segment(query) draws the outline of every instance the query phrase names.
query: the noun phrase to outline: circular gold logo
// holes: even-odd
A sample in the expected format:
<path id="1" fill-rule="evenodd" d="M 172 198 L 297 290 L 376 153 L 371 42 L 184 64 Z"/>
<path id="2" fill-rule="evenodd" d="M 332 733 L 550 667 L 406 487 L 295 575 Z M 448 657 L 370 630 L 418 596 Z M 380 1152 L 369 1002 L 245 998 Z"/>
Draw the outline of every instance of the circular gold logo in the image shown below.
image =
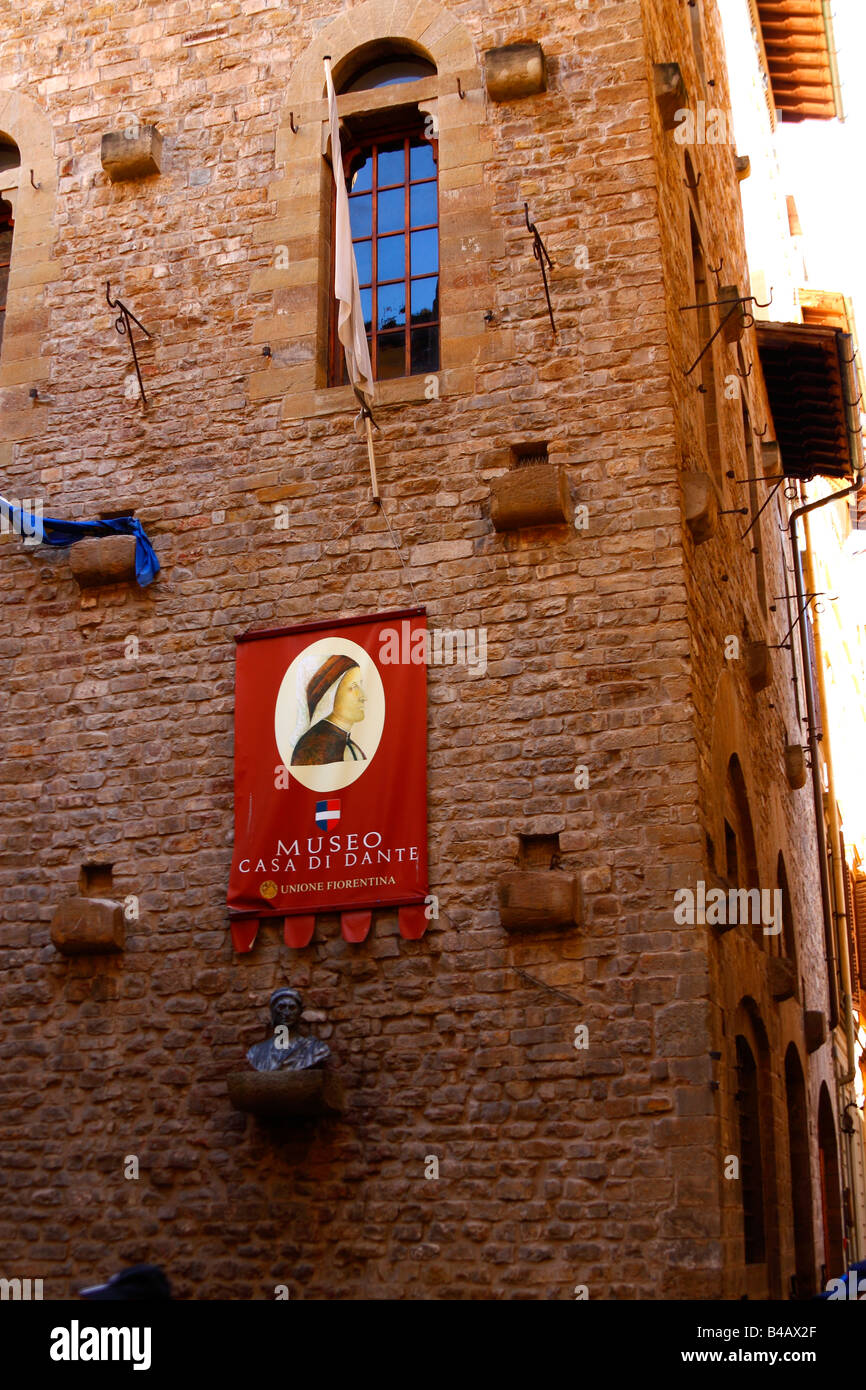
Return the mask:
<path id="1" fill-rule="evenodd" d="M 269 880 L 260 884 L 259 892 L 262 897 L 266 899 L 272 899 L 277 895 L 278 889 L 275 882 Z"/>

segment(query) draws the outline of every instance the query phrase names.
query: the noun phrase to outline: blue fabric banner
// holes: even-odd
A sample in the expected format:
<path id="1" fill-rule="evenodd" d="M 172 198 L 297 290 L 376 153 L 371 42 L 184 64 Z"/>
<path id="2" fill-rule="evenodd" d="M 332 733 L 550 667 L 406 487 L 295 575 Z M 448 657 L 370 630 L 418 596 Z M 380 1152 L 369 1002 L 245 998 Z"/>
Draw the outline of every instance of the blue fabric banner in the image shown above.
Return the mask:
<path id="1" fill-rule="evenodd" d="M 153 547 L 140 521 L 133 517 L 121 517 L 96 521 L 76 522 L 40 516 L 0 497 L 0 518 L 6 522 L 8 528 L 28 539 L 32 544 L 41 543 L 65 548 L 84 538 L 105 535 L 133 535 L 136 542 L 135 563 L 137 583 L 141 586 L 147 586 L 154 580 L 160 569 L 160 564 Z"/>

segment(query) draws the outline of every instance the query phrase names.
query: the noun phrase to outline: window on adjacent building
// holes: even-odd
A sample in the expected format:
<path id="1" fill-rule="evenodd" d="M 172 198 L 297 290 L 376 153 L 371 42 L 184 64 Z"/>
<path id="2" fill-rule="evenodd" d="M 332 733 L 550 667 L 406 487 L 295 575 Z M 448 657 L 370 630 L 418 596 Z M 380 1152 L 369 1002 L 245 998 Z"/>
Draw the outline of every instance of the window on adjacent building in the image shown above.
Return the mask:
<path id="1" fill-rule="evenodd" d="M 2 344 L 6 313 L 6 303 L 11 261 L 11 256 L 14 224 L 11 205 L 7 201 L 0 200 L 0 344 Z"/>
<path id="2" fill-rule="evenodd" d="M 11 138 L 0 132 L 0 344 L 2 339 L 5 322 L 7 293 L 9 280 L 14 226 L 13 208 L 10 202 L 2 196 L 5 187 L 6 191 L 17 186 L 17 172 L 20 167 L 20 153 L 16 144 Z"/>
<path id="3" fill-rule="evenodd" d="M 742 407 L 742 419 L 748 483 L 749 510 L 750 514 L 748 524 L 751 528 L 747 538 L 751 543 L 750 547 L 753 555 L 756 590 L 762 613 L 766 616 L 768 612 L 763 547 L 761 508 L 753 430 L 747 405 L 743 400 Z M 744 366 L 741 352 L 739 356 L 740 363 Z"/>
<path id="4" fill-rule="evenodd" d="M 703 413 L 707 452 L 713 474 L 718 482 L 722 484 L 722 462 L 715 364 L 715 343 L 703 355 L 696 371 L 700 373 L 699 384 Z M 714 311 L 707 306 L 718 297 L 712 291 L 700 234 L 694 215 L 691 211 L 689 215 L 691 236 L 693 282 L 696 304 L 703 306 L 691 315 L 696 322 L 697 331 L 694 336 L 698 351 L 705 349 L 714 331 Z"/>
<path id="5" fill-rule="evenodd" d="M 374 379 L 383 380 L 438 371 L 440 335 L 438 195 L 438 143 L 426 137 L 420 119 L 399 131 L 390 129 L 345 150 L 344 157 L 352 236 Z M 331 306 L 331 383 L 335 385 L 348 380 L 336 328 L 336 305 Z"/>
<path id="6" fill-rule="evenodd" d="M 766 1258 L 762 1153 L 758 1075 L 755 1057 L 745 1037 L 739 1035 L 736 1039 L 737 1090 L 736 1095 L 740 1151 L 740 1189 L 743 1215 L 744 1255 L 746 1264 L 761 1264 Z"/>

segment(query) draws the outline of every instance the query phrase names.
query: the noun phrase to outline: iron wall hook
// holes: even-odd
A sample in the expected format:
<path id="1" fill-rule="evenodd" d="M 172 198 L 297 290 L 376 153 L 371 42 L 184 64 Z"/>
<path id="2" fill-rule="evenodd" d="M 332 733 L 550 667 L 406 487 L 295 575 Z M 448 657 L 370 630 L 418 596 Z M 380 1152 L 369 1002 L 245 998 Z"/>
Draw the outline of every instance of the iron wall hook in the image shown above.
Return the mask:
<path id="1" fill-rule="evenodd" d="M 524 205 L 525 219 L 527 229 L 533 237 L 533 256 L 539 262 L 542 273 L 545 296 L 553 333 L 556 337 L 556 328 L 549 290 L 547 274 L 547 266 L 552 268 L 554 264 L 546 248 L 536 225 L 530 219 L 527 201 Z"/>
<path id="2" fill-rule="evenodd" d="M 106 284 L 106 297 L 109 307 L 120 310 L 113 326 L 120 335 L 126 334 L 129 339 L 142 402 L 146 407 L 147 401 L 138 361 L 134 337 L 131 330 L 130 323 L 134 323 L 147 337 L 151 337 L 150 333 L 126 305 L 119 298 L 112 300 L 110 293 L 110 279 Z"/>

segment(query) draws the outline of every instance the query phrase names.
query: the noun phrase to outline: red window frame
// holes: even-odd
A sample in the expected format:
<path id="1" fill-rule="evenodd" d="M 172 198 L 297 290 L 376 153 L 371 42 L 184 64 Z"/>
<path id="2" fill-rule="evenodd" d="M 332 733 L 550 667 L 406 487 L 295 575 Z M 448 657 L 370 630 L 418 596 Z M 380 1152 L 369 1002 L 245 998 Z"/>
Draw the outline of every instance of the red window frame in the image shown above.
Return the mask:
<path id="1" fill-rule="evenodd" d="M 12 241 L 14 237 L 14 220 L 11 211 L 4 215 L 0 210 L 0 234 L 8 230 L 11 234 L 9 249 L 9 259 L 5 261 L 0 260 L 0 272 L 4 271 L 9 272 L 11 265 L 11 257 Z M 4 278 L 0 273 L 0 282 L 3 282 L 3 301 L 0 305 L 0 315 L 5 315 L 6 309 L 6 297 L 8 290 L 8 272 Z M 0 337 L 1 339 L 5 320 L 0 317 Z"/>
<path id="2" fill-rule="evenodd" d="M 378 315 L 377 251 L 378 233 L 378 163 L 376 156 L 377 149 L 403 140 L 405 152 L 405 206 L 403 236 L 404 248 L 404 286 L 406 299 L 405 322 L 402 328 L 404 344 L 404 371 L 397 376 L 389 376 L 384 380 L 393 380 L 412 375 L 421 375 L 439 370 L 441 343 L 441 265 L 439 255 L 439 163 L 438 140 L 425 140 L 432 148 L 436 171 L 432 178 L 412 181 L 409 151 L 412 143 L 423 137 L 423 127 L 418 123 L 408 127 L 384 128 L 349 146 L 343 152 L 343 173 L 346 178 L 352 163 L 360 154 L 369 154 L 372 160 L 371 197 L 371 236 L 354 238 L 352 243 L 371 240 L 371 281 L 368 287 L 371 293 L 371 333 L 367 335 L 374 380 L 379 380 L 379 331 L 375 331 Z M 435 229 L 437 236 L 437 298 L 440 302 L 438 316 L 414 327 L 435 328 L 435 365 L 427 363 L 412 372 L 411 349 L 412 337 L 411 306 L 411 282 L 425 277 L 412 274 L 411 255 L 411 233 Z M 348 379 L 342 346 L 337 335 L 337 312 L 333 289 L 336 246 L 333 236 L 331 250 L 328 381 L 331 386 L 346 384 Z M 435 183 L 437 194 L 437 217 L 435 223 L 412 225 L 410 208 L 411 188 L 425 183 Z M 334 187 L 331 205 L 332 228 L 336 217 L 336 187 Z M 384 282 L 390 288 L 401 281 Z M 401 186 L 396 184 L 384 186 L 389 190 Z M 391 329 L 384 332 L 397 333 L 401 329 Z"/>

